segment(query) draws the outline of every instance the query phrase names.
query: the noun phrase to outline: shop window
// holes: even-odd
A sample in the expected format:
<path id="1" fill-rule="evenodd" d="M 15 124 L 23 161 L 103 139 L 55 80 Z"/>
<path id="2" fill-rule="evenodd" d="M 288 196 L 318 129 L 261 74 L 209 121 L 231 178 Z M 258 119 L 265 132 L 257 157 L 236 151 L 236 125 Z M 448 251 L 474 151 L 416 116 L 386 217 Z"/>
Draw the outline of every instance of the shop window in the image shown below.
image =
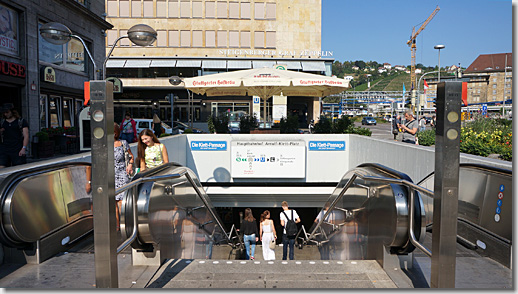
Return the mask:
<path id="1" fill-rule="evenodd" d="M 160 47 L 166 47 L 167 45 L 167 31 L 163 30 L 158 30 L 157 33 L 157 46 Z"/>
<path id="2" fill-rule="evenodd" d="M 238 19 L 239 17 L 239 3 L 237 2 L 230 2 L 229 5 L 229 18 L 234 19 Z"/>
<path id="3" fill-rule="evenodd" d="M 230 31 L 229 34 L 229 47 L 234 48 L 238 48 L 239 46 L 239 31 Z"/>
<path id="4" fill-rule="evenodd" d="M 72 127 L 74 123 L 74 118 L 72 100 L 71 98 L 64 98 L 63 101 L 63 127 Z"/>
<path id="5" fill-rule="evenodd" d="M 227 31 L 218 31 L 217 34 L 217 41 L 218 47 L 222 48 L 226 48 L 227 46 Z"/>
<path id="6" fill-rule="evenodd" d="M 205 47 L 216 47 L 215 39 L 215 31 L 206 31 L 205 34 L 205 43 L 206 41 Z"/>
<path id="7" fill-rule="evenodd" d="M 192 17 L 195 18 L 202 18 L 203 16 L 202 10 L 203 6 L 201 1 L 195 1 L 193 2 L 192 3 Z"/>
<path id="8" fill-rule="evenodd" d="M 158 0 L 156 3 L 156 14 L 157 18 L 162 18 L 167 17 L 167 4 L 165 0 Z"/>
<path id="9" fill-rule="evenodd" d="M 205 17 L 208 18 L 215 18 L 216 14 L 216 9 L 215 2 L 211 1 L 207 1 L 206 3 L 205 1 Z"/>
<path id="10" fill-rule="evenodd" d="M 251 46 L 251 40 L 250 35 L 251 35 L 249 31 L 241 31 L 241 38 L 240 42 L 241 48 L 250 48 Z"/>
<path id="11" fill-rule="evenodd" d="M 220 18 L 228 18 L 227 3 L 227 2 L 218 1 L 217 4 L 217 17 Z"/>
<path id="12" fill-rule="evenodd" d="M 136 18 L 140 18 L 142 15 L 142 4 L 140 0 L 132 0 L 131 3 L 131 16 Z"/>
<path id="13" fill-rule="evenodd" d="M 264 19 L 265 9 L 265 3 L 263 2 L 255 2 L 254 5 L 254 18 L 257 19 Z"/>
<path id="14" fill-rule="evenodd" d="M 250 19 L 250 14 L 251 16 L 250 9 L 251 11 L 251 6 L 249 2 L 241 2 L 241 9 L 240 14 L 242 19 Z"/>
<path id="15" fill-rule="evenodd" d="M 107 7 L 107 16 L 110 17 L 118 17 L 118 2 L 115 0 L 108 0 Z"/>
<path id="16" fill-rule="evenodd" d="M 266 19 L 268 19 L 272 20 L 276 19 L 276 3 L 266 3 Z"/>
<path id="17" fill-rule="evenodd" d="M 48 127 L 60 127 L 61 118 L 60 97 L 58 96 L 50 96 L 49 99 L 49 104 L 48 108 L 49 116 L 49 122 L 50 126 Z"/>
<path id="18" fill-rule="evenodd" d="M 130 15 L 130 8 L 129 1 L 127 0 L 122 0 L 120 1 L 119 2 L 119 16 L 122 17 L 129 17 Z"/>
<path id="19" fill-rule="evenodd" d="M 179 16 L 179 5 L 178 0 L 169 0 L 168 4 L 169 10 L 169 18 L 178 18 Z"/>
<path id="20" fill-rule="evenodd" d="M 169 47 L 179 47 L 179 31 L 169 31 Z"/>
<path id="21" fill-rule="evenodd" d="M 180 17 L 183 18 L 190 18 L 191 14 L 190 2 L 188 1 L 182 0 L 180 3 Z"/>
<path id="22" fill-rule="evenodd" d="M 275 48 L 276 46 L 276 32 L 266 32 L 266 48 Z"/>
<path id="23" fill-rule="evenodd" d="M 146 17 L 154 17 L 153 8 L 153 0 L 144 0 L 143 5 L 143 16 Z"/>
<path id="24" fill-rule="evenodd" d="M 180 34 L 180 47 L 190 47 L 191 43 L 191 32 L 189 31 L 181 31 Z"/>
<path id="25" fill-rule="evenodd" d="M 255 31 L 257 32 L 254 32 L 254 47 L 257 48 L 263 48 L 265 47 L 264 40 L 264 32 L 259 31 Z"/>
<path id="26" fill-rule="evenodd" d="M 192 46 L 195 47 L 203 47 L 203 32 L 201 31 L 193 31 L 192 34 Z"/>
<path id="27" fill-rule="evenodd" d="M 40 95 L 39 106 L 39 117 L 40 115 L 39 125 L 40 129 L 45 128 L 47 128 L 47 95 Z"/>

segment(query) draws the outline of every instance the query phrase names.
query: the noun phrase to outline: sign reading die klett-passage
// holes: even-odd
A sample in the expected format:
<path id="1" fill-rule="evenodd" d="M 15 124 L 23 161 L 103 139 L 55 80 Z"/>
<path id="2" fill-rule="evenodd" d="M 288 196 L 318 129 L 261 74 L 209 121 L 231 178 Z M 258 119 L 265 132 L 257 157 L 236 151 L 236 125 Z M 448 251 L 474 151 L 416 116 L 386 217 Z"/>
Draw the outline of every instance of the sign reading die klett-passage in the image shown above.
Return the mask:
<path id="1" fill-rule="evenodd" d="M 190 144 L 191 150 L 196 151 L 226 151 L 227 149 L 227 142 L 225 141 L 191 141 Z"/>
<path id="2" fill-rule="evenodd" d="M 310 151 L 344 151 L 345 149 L 345 141 L 309 141 L 309 142 L 308 146 Z"/>
<path id="3" fill-rule="evenodd" d="M 235 178 L 305 178 L 305 149 L 305 141 L 233 141 L 231 144 L 231 176 Z"/>

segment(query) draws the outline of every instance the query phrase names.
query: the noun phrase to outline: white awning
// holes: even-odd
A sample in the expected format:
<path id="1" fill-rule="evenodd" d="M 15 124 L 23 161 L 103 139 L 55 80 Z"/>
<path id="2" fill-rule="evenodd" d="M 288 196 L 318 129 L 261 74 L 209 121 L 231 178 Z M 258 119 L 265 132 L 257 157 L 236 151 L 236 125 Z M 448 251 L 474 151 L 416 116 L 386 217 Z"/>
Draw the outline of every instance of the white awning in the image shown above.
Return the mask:
<path id="1" fill-rule="evenodd" d="M 277 65 L 286 65 L 288 70 L 298 70 L 302 69 L 302 67 L 300 61 L 285 61 L 277 60 Z"/>
<path id="2" fill-rule="evenodd" d="M 252 68 L 252 64 L 250 60 L 228 60 L 227 64 L 227 68 L 230 69 L 250 69 Z"/>
<path id="3" fill-rule="evenodd" d="M 201 60 L 177 60 L 176 67 L 195 67 L 193 68 L 201 67 Z"/>
<path id="4" fill-rule="evenodd" d="M 124 68 L 149 68 L 150 66 L 151 60 L 148 59 L 144 60 L 135 60 L 129 59 L 131 60 L 127 60 L 125 66 L 124 64 Z"/>
<path id="5" fill-rule="evenodd" d="M 202 60 L 202 68 L 205 69 L 226 69 L 227 67 L 227 61 L 225 60 Z"/>
<path id="6" fill-rule="evenodd" d="M 273 68 L 276 64 L 276 62 L 272 60 L 265 61 L 261 60 L 252 60 L 253 68 L 262 68 L 264 67 L 269 68 Z"/>
<path id="7" fill-rule="evenodd" d="M 126 63 L 126 59 L 109 59 L 106 64 L 106 67 L 109 68 L 123 68 L 125 63 Z"/>
<path id="8" fill-rule="evenodd" d="M 176 65 L 176 60 L 166 59 L 161 59 L 157 60 L 152 60 L 150 66 L 151 67 L 175 67 Z"/>
<path id="9" fill-rule="evenodd" d="M 325 66 L 324 61 L 303 61 L 301 62 L 303 71 L 324 71 L 326 70 Z"/>

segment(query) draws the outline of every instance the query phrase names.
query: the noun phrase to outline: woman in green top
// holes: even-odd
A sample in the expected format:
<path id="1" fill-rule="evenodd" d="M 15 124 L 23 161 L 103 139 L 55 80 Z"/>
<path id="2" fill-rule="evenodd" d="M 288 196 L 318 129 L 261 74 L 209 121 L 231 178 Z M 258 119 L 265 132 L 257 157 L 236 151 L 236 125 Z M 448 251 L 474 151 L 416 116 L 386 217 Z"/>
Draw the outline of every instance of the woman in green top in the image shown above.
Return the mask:
<path id="1" fill-rule="evenodd" d="M 145 129 L 139 133 L 138 148 L 138 155 L 140 163 L 140 167 L 141 171 L 158 166 L 164 163 L 168 163 L 169 162 L 167 150 L 164 144 L 161 144 L 158 139 L 155 135 L 151 129 Z"/>

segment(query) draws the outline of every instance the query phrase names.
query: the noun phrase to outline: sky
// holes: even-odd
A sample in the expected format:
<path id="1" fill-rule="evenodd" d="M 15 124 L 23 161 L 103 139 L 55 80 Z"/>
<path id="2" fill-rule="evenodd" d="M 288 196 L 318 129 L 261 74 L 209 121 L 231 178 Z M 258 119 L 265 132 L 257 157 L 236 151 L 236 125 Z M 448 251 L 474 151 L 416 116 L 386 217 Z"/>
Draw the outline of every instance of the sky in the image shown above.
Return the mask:
<path id="1" fill-rule="evenodd" d="M 512 52 L 512 0 L 351 0 L 322 0 L 322 51 L 333 51 L 333 58 L 339 62 L 361 60 L 382 63 L 388 62 L 392 65 L 411 65 L 411 51 L 406 43 L 410 38 L 414 25 L 418 29 L 438 5 L 441 9 L 417 37 L 416 65 L 420 63 L 426 66 L 435 66 L 438 62 L 438 50 L 434 49 L 435 45 L 441 44 L 446 46 L 440 50 L 440 62 L 442 67 L 461 64 L 466 69 L 479 55 Z M 513 1 L 516 6 L 518 1 Z"/>

